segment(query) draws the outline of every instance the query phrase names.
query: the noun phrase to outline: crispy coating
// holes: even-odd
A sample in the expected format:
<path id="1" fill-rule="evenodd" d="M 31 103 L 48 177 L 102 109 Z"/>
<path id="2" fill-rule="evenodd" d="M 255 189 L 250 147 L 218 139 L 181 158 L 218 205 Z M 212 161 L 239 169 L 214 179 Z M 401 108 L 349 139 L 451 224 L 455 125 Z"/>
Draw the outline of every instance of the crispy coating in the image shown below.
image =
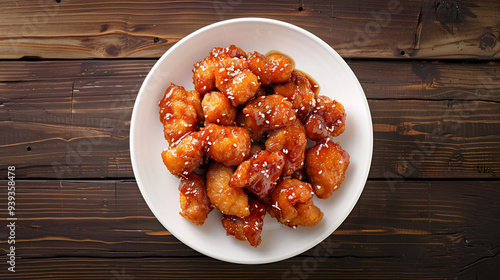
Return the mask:
<path id="1" fill-rule="evenodd" d="M 246 187 L 249 191 L 253 193 L 259 197 L 263 197 L 269 194 L 273 189 L 282 172 L 285 161 L 285 155 L 280 151 L 270 152 L 266 150 L 258 152 L 249 159 L 240 164 L 235 172 L 232 176 L 230 181 L 230 185 L 237 188 L 242 188 Z"/>
<path id="2" fill-rule="evenodd" d="M 280 181 L 276 187 L 271 194 L 272 203 L 273 208 L 275 209 L 281 220 L 289 221 L 297 217 L 298 213 L 295 207 L 295 203 L 305 203 L 313 198 L 314 193 L 310 184 L 300 181 L 296 179 L 285 179 Z"/>
<path id="3" fill-rule="evenodd" d="M 214 71 L 219 65 L 222 60 L 229 57 L 244 58 L 246 57 L 246 53 L 241 49 L 233 45 L 229 47 L 225 48 L 216 47 L 212 49 L 207 57 L 203 60 L 198 62 L 194 65 L 193 72 L 193 79 L 195 90 L 202 94 L 212 91 L 216 89 L 215 80 L 215 75 Z"/>
<path id="4" fill-rule="evenodd" d="M 250 215 L 242 218 L 236 216 L 232 216 L 226 215 L 222 218 L 222 225 L 226 230 L 228 236 L 233 235 L 237 239 L 241 241 L 247 240 L 251 246 L 257 247 L 262 241 L 261 234 L 263 227 L 263 220 L 266 213 L 264 206 L 256 200 L 252 199 L 249 201 Z"/>
<path id="5" fill-rule="evenodd" d="M 163 122 L 165 139 L 167 139 L 170 144 L 174 143 L 187 133 L 192 131 L 196 131 L 198 124 L 203 122 L 203 114 L 202 112 L 200 95 L 195 91 L 186 91 L 181 85 L 180 87 L 172 83 L 167 89 L 162 99 L 159 103 L 160 110 L 159 111 L 161 123 Z"/>
<path id="6" fill-rule="evenodd" d="M 253 130 L 249 127 L 246 124 L 246 119 L 245 115 L 242 110 L 237 110 L 237 114 L 235 122 L 237 127 L 241 127 L 247 130 L 249 133 L 251 140 L 255 141 L 256 142 L 260 140 L 264 135 L 266 131 L 261 129 Z"/>
<path id="7" fill-rule="evenodd" d="M 314 205 L 312 200 L 310 200 L 305 203 L 296 203 L 296 209 L 298 213 L 297 217 L 286 223 L 290 227 L 295 228 L 298 226 L 302 226 L 311 227 L 317 225 L 322 219 L 324 215 L 318 207 Z"/>
<path id="8" fill-rule="evenodd" d="M 202 105 L 205 122 L 205 125 L 212 123 L 228 126 L 234 126 L 237 112 L 236 108 L 232 106 L 230 100 L 221 92 L 214 91 L 205 94 L 202 101 Z"/>
<path id="9" fill-rule="evenodd" d="M 253 52 L 248 54 L 248 60 L 249 68 L 259 79 L 263 86 L 268 86 L 277 83 L 284 83 L 288 81 L 294 68 L 293 62 L 287 57 L 283 55 L 279 54 L 273 54 L 265 56 L 257 52 Z"/>
<path id="10" fill-rule="evenodd" d="M 176 177 L 185 177 L 195 169 L 204 163 L 205 153 L 205 141 L 202 140 L 201 132 L 190 132 L 173 145 L 164 150 L 161 155 L 164 163 L 168 170 Z"/>
<path id="11" fill-rule="evenodd" d="M 343 150 L 340 145 L 330 141 L 326 141 L 317 145 L 306 150 L 305 169 L 307 177 L 313 186 L 315 192 L 318 197 L 325 199 L 331 196 L 333 192 L 339 187 L 344 180 L 345 172 L 350 162 L 350 158 L 348 152 Z"/>
<path id="12" fill-rule="evenodd" d="M 226 215 L 232 215 L 240 217 L 245 217 L 250 215 L 248 200 L 248 196 L 242 188 L 235 188 L 230 186 L 229 182 L 233 173 L 231 168 L 217 162 L 213 162 L 210 166 L 207 172 L 207 193 L 211 203 L 217 209 Z"/>
<path id="13" fill-rule="evenodd" d="M 228 97 L 234 107 L 245 103 L 250 99 L 254 97 L 260 86 L 257 76 L 248 69 L 248 63 L 246 59 L 240 58 L 226 58 L 220 62 L 219 67 L 215 69 L 216 87 Z"/>
<path id="14" fill-rule="evenodd" d="M 204 139 L 207 143 L 207 155 L 214 160 L 224 164 L 227 166 L 232 166 L 237 165 L 244 161 L 250 153 L 251 142 L 249 132 L 243 128 L 234 126 L 229 127 L 212 124 L 208 124 L 203 130 L 203 135 Z"/>
<path id="15" fill-rule="evenodd" d="M 314 205 L 312 200 L 314 193 L 310 184 L 296 179 L 285 179 L 280 181 L 275 189 L 271 194 L 272 210 L 272 216 L 276 218 L 279 222 L 294 228 L 298 226 L 313 226 L 320 222 L 323 216 L 323 214 L 319 208 Z"/>
<path id="16" fill-rule="evenodd" d="M 271 133 L 265 143 L 266 149 L 272 152 L 275 151 L 282 151 L 285 155 L 286 160 L 284 166 L 283 175 L 292 175 L 297 170 L 303 168 L 305 156 L 305 152 L 307 145 L 307 140 L 304 127 L 297 118 L 292 124 L 287 127 L 276 130 Z"/>
<path id="17" fill-rule="evenodd" d="M 341 103 L 331 99 L 326 96 L 318 96 L 317 99 L 316 106 L 307 119 L 306 124 L 305 122 L 306 133 L 309 138 L 316 141 L 337 136 L 344 132 L 345 128 L 346 113 L 345 112 L 344 107 Z"/>
<path id="18" fill-rule="evenodd" d="M 205 180 L 200 176 L 194 173 L 190 173 L 186 178 L 182 178 L 180 182 L 179 188 L 180 194 L 180 206 L 181 208 L 180 215 L 196 225 L 203 225 L 205 221 L 212 209 L 210 201 L 207 194 Z"/>
<path id="19" fill-rule="evenodd" d="M 263 131 L 285 127 L 291 124 L 296 118 L 291 102 L 281 95 L 270 95 L 268 96 L 260 96 L 248 102 L 243 109 L 246 127 L 248 128 L 257 135 Z"/>
<path id="20" fill-rule="evenodd" d="M 310 112 L 315 108 L 316 102 L 316 96 L 312 89 L 312 86 L 309 79 L 306 75 L 299 71 L 293 71 L 290 79 L 287 83 L 283 84 L 278 84 L 273 87 L 275 94 L 278 94 L 288 98 L 293 103 L 293 108 L 297 110 L 297 116 L 301 121 L 305 121 L 305 119 Z"/>

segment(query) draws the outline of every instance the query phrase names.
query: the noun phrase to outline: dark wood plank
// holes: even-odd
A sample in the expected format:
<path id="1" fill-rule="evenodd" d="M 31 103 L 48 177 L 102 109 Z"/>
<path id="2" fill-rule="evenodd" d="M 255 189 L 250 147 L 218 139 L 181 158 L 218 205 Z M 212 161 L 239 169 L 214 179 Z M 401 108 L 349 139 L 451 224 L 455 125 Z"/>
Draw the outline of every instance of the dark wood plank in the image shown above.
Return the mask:
<path id="1" fill-rule="evenodd" d="M 347 62 L 360 82 L 368 99 L 402 99 L 425 100 L 436 100 L 491 101 L 500 102 L 500 78 L 497 73 L 500 64 L 493 62 L 480 63 L 424 61 L 376 61 L 354 60 Z"/>
<path id="2" fill-rule="evenodd" d="M 455 102 L 445 101 L 385 100 L 369 101 L 372 116 L 374 131 L 374 150 L 370 177 L 381 178 L 469 178 L 474 177 L 497 178 L 500 173 L 499 165 L 497 160 L 500 155 L 500 125 L 499 104 L 493 102 L 471 101 L 459 101 Z"/>
<path id="3" fill-rule="evenodd" d="M 0 159 L 8 165 L 16 165 L 21 178 L 133 178 L 129 156 L 128 137 L 131 112 L 140 85 L 154 61 L 130 61 L 67 61 L 47 62 L 0 62 L 0 109 L 0 127 L 3 132 L 0 144 Z M 384 61 L 369 62 L 351 61 L 350 63 L 366 92 L 372 112 L 375 146 L 370 178 L 497 178 L 500 173 L 499 155 L 500 147 L 500 135 L 499 96 L 500 81 L 496 74 L 498 63 L 479 63 L 469 64 L 455 63 Z M 7 178 L 4 171 L 0 178 Z"/>
<path id="4" fill-rule="evenodd" d="M 0 7 L 4 12 L 0 22 L 0 27 L 6 31 L 0 37 L 0 59 L 33 58 L 86 58 L 159 57 L 171 46 L 190 33 L 204 26 L 221 20 L 245 17 L 261 17 L 282 20 L 296 25 L 314 33 L 346 57 L 393 58 L 486 58 L 497 59 L 500 48 L 498 32 L 500 4 L 496 0 L 466 1 L 445 0 L 427 1 L 407 0 L 375 1 L 352 1 L 348 0 L 328 1 L 323 0 L 307 1 L 170 1 L 166 2 L 157 0 L 145 2 L 129 1 L 50 1 L 29 0 L 20 2 L 4 2 Z"/>
<path id="5" fill-rule="evenodd" d="M 318 246 L 292 259 L 274 264 L 251 266 L 229 264 L 204 257 L 179 242 L 164 229 L 151 213 L 142 198 L 135 182 L 110 181 L 31 181 L 18 180 L 16 186 L 16 239 L 17 271 L 14 275 L 3 269 L 0 275 L 10 275 L 9 279 L 78 278 L 111 278 L 114 270 L 141 279 L 163 276 L 175 278 L 184 277 L 190 279 L 208 275 L 218 275 L 233 279 L 245 271 L 243 277 L 273 279 L 285 276 L 288 280 L 306 276 L 310 279 L 342 278 L 388 279 L 396 275 L 400 278 L 449 278 L 487 275 L 498 270 L 500 233 L 499 181 L 407 181 L 391 187 L 386 181 L 368 181 L 357 205 L 340 228 Z M 0 207 L 6 207 L 6 192 L 0 192 Z"/>
<path id="6" fill-rule="evenodd" d="M 497 74 L 500 64 L 494 61 L 473 63 L 469 62 L 411 61 L 387 61 L 349 60 L 347 61 L 362 85 L 368 99 L 392 99 L 469 100 L 500 101 L 498 90 L 500 86 L 500 79 Z M 72 90 L 71 86 L 75 83 L 77 90 L 80 83 L 108 83 L 117 82 L 117 87 L 126 92 L 137 92 L 142 82 L 156 61 L 157 60 L 109 60 L 29 61 L 0 61 L 0 103 L 7 99 L 25 96 L 36 97 L 44 97 L 55 94 L 49 90 L 52 86 L 56 92 L 60 90 L 67 93 Z M 113 78 L 119 79 L 119 81 L 106 81 Z"/>

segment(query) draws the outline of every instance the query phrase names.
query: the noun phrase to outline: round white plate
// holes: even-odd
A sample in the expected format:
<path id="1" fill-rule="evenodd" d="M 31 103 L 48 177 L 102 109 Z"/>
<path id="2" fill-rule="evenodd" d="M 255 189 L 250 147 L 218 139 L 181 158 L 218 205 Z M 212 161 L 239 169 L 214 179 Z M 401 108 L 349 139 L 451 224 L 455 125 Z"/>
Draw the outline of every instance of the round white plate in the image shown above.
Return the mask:
<path id="1" fill-rule="evenodd" d="M 159 59 L 146 78 L 140 90 L 133 109 L 130 133 L 130 148 L 133 170 L 140 190 L 146 202 L 154 214 L 167 230 L 185 244 L 203 254 L 223 261 L 246 264 L 268 263 L 283 260 L 297 255 L 313 247 L 329 236 L 345 219 L 351 211 L 359 198 L 365 185 L 371 163 L 373 140 L 372 126 L 369 108 L 365 95 L 356 77 L 342 58 L 328 45 L 318 37 L 296 26 L 280 21 L 258 18 L 243 18 L 219 22 L 203 28 L 185 37 L 172 47 Z M 346 173 L 346 179 L 337 191 L 329 198 L 325 200 L 314 198 L 315 203 L 324 213 L 324 218 L 317 226 L 310 228 L 305 227 L 292 229 L 280 224 L 266 214 L 262 236 L 262 243 L 256 248 L 227 235 L 221 224 L 219 211 L 213 210 L 202 227 L 192 224 L 180 216 L 178 179 L 171 175 L 163 164 L 160 154 L 167 145 L 159 118 L 158 103 L 171 82 L 183 86 L 188 90 L 193 89 L 192 72 L 193 64 L 207 56 L 213 47 L 227 47 L 232 43 L 247 52 L 258 51 L 264 54 L 272 50 L 279 51 L 289 56 L 295 61 L 296 69 L 302 70 L 316 80 L 320 86 L 320 94 L 325 95 L 342 103 L 347 113 L 346 130 L 337 140 L 350 155 L 350 165 Z"/>

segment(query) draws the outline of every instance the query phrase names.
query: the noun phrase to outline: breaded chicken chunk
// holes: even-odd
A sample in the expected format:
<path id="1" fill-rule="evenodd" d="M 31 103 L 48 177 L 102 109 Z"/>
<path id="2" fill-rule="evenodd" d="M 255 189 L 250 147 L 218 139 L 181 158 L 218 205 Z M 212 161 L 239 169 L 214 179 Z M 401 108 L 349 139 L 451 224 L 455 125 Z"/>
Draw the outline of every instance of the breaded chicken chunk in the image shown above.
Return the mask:
<path id="1" fill-rule="evenodd" d="M 269 86 L 276 83 L 284 83 L 288 81 L 294 68 L 293 62 L 287 57 L 283 55 L 279 54 L 273 54 L 265 56 L 257 52 L 253 52 L 248 54 L 248 61 L 249 69 L 256 75 L 263 86 Z"/>
<path id="2" fill-rule="evenodd" d="M 317 196 L 324 199 L 330 197 L 334 191 L 338 189 L 342 182 L 344 181 L 346 169 L 348 168 L 350 161 L 350 157 L 347 151 L 343 150 L 340 145 L 330 141 L 326 141 L 317 145 L 306 150 L 305 165 L 305 170 L 308 178 L 312 185 Z"/>
<path id="3" fill-rule="evenodd" d="M 276 129 L 290 125 L 296 118 L 295 112 L 292 108 L 291 102 L 281 95 L 271 95 L 267 96 L 260 96 L 248 102 L 243 109 L 245 124 L 252 132 L 256 132 Z"/>
<path id="4" fill-rule="evenodd" d="M 211 50 L 208 56 L 201 61 L 197 62 L 194 66 L 193 70 L 193 80 L 194 86 L 196 91 L 203 95 L 208 92 L 214 91 L 216 89 L 215 82 L 215 69 L 219 67 L 221 61 L 227 58 L 246 58 L 246 53 L 241 49 L 233 45 L 229 47 L 225 48 L 216 47 Z"/>
<path id="5" fill-rule="evenodd" d="M 206 124 L 213 123 L 226 126 L 234 126 L 237 113 L 236 109 L 231 103 L 229 99 L 221 92 L 214 91 L 205 94 L 202 101 L 202 105 L 205 123 Z"/>
<path id="6" fill-rule="evenodd" d="M 292 175 L 295 171 L 303 168 L 305 156 L 305 152 L 307 145 L 307 140 L 304 127 L 297 118 L 292 124 L 284 128 L 273 131 L 265 142 L 266 150 L 273 152 L 274 151 L 282 151 L 285 155 L 285 163 L 283 173 L 283 175 Z"/>
<path id="7" fill-rule="evenodd" d="M 209 124 L 202 131 L 204 139 L 207 143 L 207 155 L 214 160 L 224 164 L 227 166 L 231 166 L 238 165 L 246 159 L 250 152 L 251 142 L 248 131 L 243 128 L 234 126 L 222 126 L 214 124 Z"/>
<path id="8" fill-rule="evenodd" d="M 284 154 L 280 151 L 270 152 L 266 150 L 258 152 L 249 159 L 240 164 L 235 172 L 232 176 L 229 184 L 234 187 L 241 188 L 247 187 L 245 188 L 259 197 L 263 197 L 269 194 L 273 189 L 283 170 L 283 167 L 285 163 Z"/>
<path id="9" fill-rule="evenodd" d="M 245 217 L 250 215 L 248 200 L 248 196 L 245 192 L 243 188 L 236 188 L 229 185 L 229 182 L 233 173 L 232 169 L 220 163 L 214 162 L 210 165 L 207 174 L 207 193 L 211 203 L 217 209 L 226 215 L 232 215 L 240 217 Z"/>
<path id="10" fill-rule="evenodd" d="M 341 103 L 331 99 L 326 96 L 319 96 L 317 99 L 316 105 L 314 109 L 308 117 L 305 124 L 306 132 L 307 135 L 310 139 L 318 141 L 328 138 L 339 136 L 345 129 L 345 125 L 346 115 L 344 107 Z"/>
<path id="11" fill-rule="evenodd" d="M 178 142 L 164 150 L 161 154 L 163 161 L 168 170 L 176 177 L 186 177 L 194 170 L 204 163 L 205 157 L 205 142 L 201 136 L 201 132 L 190 132 L 181 139 Z"/>
<path id="12" fill-rule="evenodd" d="M 310 184 L 296 179 L 285 179 L 280 181 L 271 194 L 272 209 L 273 215 L 277 218 L 279 222 L 287 225 L 291 227 L 304 226 L 313 226 L 320 222 L 323 216 L 323 214 L 319 208 L 314 205 L 312 200 L 314 193 Z"/>
<path id="13" fill-rule="evenodd" d="M 241 104 L 245 103 L 249 100 L 254 97 L 260 86 L 257 76 L 248 69 L 248 64 L 246 59 L 230 58 L 226 58 L 220 62 L 220 66 L 215 69 L 216 87 L 229 98 L 233 106 L 236 107 Z"/>
<path id="14" fill-rule="evenodd" d="M 190 173 L 187 177 L 181 179 L 179 187 L 180 195 L 180 206 L 181 208 L 180 215 L 196 225 L 203 225 L 212 209 L 211 203 L 208 197 L 204 178 L 194 173 Z"/>
<path id="15" fill-rule="evenodd" d="M 252 199 L 249 202 L 250 214 L 249 216 L 241 218 L 242 217 L 225 215 L 222 219 L 222 224 L 228 235 L 233 235 L 237 239 L 241 241 L 248 241 L 251 246 L 257 247 L 262 241 L 261 234 L 263 227 L 263 220 L 266 213 L 264 206 L 256 200 Z"/>
<path id="16" fill-rule="evenodd" d="M 316 103 L 316 96 L 312 89 L 312 86 L 309 79 L 306 75 L 299 71 L 293 71 L 290 79 L 287 83 L 283 84 L 277 84 L 273 86 L 274 92 L 276 94 L 282 95 L 290 100 L 293 106 L 293 109 L 297 109 L 297 116 L 303 123 L 308 115 L 315 107 Z"/>
<path id="17" fill-rule="evenodd" d="M 186 91 L 183 86 L 178 86 L 172 83 L 167 89 L 163 97 L 159 103 L 159 108 L 160 120 L 164 127 L 164 134 L 169 143 L 173 144 L 188 132 L 196 131 L 197 125 L 203 123 L 203 113 L 201 105 L 201 99 L 199 93 L 195 91 Z"/>

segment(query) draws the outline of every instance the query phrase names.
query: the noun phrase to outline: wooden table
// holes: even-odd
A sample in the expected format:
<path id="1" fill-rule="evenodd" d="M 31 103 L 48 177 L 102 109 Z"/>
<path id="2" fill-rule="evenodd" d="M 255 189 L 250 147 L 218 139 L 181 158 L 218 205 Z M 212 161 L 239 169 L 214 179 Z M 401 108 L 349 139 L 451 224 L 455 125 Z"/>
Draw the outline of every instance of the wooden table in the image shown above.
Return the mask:
<path id="1" fill-rule="evenodd" d="M 1 182 L 0 279 L 146 279 L 165 278 L 278 279 L 391 278 L 494 279 L 500 274 L 500 63 L 500 1 L 446 0 L 424 1 L 373 0 L 251 1 L 232 0 L 208 1 L 114 1 L 26 0 L 0 2 L 0 176 Z M 317 247 L 294 258 L 266 265 L 238 265 L 214 260 L 187 247 L 170 234 L 153 215 L 140 194 L 132 171 L 129 153 L 129 129 L 131 112 L 140 86 L 151 67 L 162 54 L 186 35 L 204 26 L 221 20 L 248 16 L 278 19 L 297 25 L 319 36 L 344 57 L 359 79 L 368 99 L 373 119 L 374 141 L 373 162 L 363 194 L 353 211 L 341 226 Z M 10 246 L 15 246 L 15 273 L 9 271 Z M 16 199 L 12 215 L 8 211 L 9 196 Z M 9 182 L 15 182 L 15 191 L 8 193 Z"/>

